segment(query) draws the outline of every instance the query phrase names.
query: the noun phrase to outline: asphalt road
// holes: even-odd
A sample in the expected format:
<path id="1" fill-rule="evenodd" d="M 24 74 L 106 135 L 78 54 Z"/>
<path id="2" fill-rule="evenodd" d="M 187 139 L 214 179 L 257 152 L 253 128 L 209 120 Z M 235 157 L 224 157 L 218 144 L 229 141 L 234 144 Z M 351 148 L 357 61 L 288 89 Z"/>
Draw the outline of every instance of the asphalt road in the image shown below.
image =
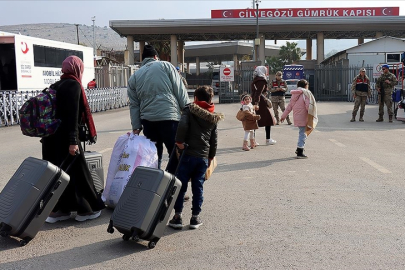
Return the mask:
<path id="1" fill-rule="evenodd" d="M 399 121 L 376 123 L 378 109 L 376 105 L 368 105 L 366 109 L 365 122 L 349 123 L 353 103 L 337 102 L 318 102 L 319 122 L 317 130 L 308 137 L 306 148 L 307 160 L 297 160 L 294 153 L 298 136 L 298 128 L 284 124 L 272 128 L 272 138 L 278 141 L 274 146 L 264 146 L 264 129 L 257 131 L 258 142 L 263 145 L 248 152 L 242 151 L 243 130 L 240 122 L 235 119 L 238 104 L 217 104 L 216 110 L 225 114 L 226 119 L 219 124 L 219 148 L 217 154 L 218 166 L 211 179 L 206 182 L 202 217 L 204 224 L 197 230 L 189 230 L 187 225 L 181 232 L 166 228 L 164 237 L 159 241 L 155 249 L 149 250 L 146 242 L 123 241 L 119 233 L 110 234 L 106 232 L 111 211 L 104 209 L 99 219 L 81 223 L 71 220 L 45 225 L 33 241 L 21 248 L 15 238 L 0 238 L 0 269 L 405 269 L 405 245 L 404 228 L 405 220 L 404 145 L 405 125 Z M 1 190 L 26 156 L 41 157 L 40 144 L 38 138 L 30 138 L 22 135 L 18 126 L 0 128 L 1 149 L 0 154 L 0 188 Z M 128 108 L 93 114 L 99 134 L 98 142 L 87 149 L 102 152 L 104 157 L 104 169 L 106 174 L 112 148 L 118 136 L 130 130 L 130 124 Z M 187 224 L 191 214 L 191 202 L 185 204 L 184 220 Z"/>

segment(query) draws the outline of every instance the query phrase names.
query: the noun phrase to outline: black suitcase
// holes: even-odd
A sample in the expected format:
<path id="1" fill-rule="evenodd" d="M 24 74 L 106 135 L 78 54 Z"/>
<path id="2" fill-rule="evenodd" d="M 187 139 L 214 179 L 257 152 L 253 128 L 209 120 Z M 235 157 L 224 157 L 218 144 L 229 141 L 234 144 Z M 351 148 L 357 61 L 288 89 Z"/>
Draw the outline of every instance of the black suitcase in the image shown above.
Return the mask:
<path id="1" fill-rule="evenodd" d="M 180 180 L 173 175 L 163 170 L 153 168 L 138 166 L 134 171 L 117 204 L 111 217 L 107 232 L 114 233 L 114 227 L 123 235 L 122 237 L 125 241 L 131 239 L 137 241 L 140 239 L 149 240 L 148 247 L 152 249 L 163 235 L 165 229 L 182 185 Z M 176 156 L 172 153 L 169 163 Z"/>
<path id="2" fill-rule="evenodd" d="M 41 227 L 53 209 L 69 182 L 70 178 L 63 170 L 47 161 L 31 157 L 27 157 L 23 162 L 6 185 L 0 194 L 0 235 L 4 237 L 9 236 L 14 236 L 20 238 L 20 245 L 24 246 L 35 237 Z"/>

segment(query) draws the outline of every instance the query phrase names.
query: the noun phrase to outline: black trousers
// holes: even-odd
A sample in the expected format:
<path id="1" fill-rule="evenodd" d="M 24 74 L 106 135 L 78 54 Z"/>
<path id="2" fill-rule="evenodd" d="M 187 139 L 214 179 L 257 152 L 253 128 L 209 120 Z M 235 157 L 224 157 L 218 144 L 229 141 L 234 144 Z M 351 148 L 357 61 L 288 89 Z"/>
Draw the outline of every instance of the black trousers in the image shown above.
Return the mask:
<path id="1" fill-rule="evenodd" d="M 141 123 L 143 127 L 143 132 L 146 137 L 156 144 L 158 155 L 158 159 L 161 160 L 163 155 L 163 144 L 164 144 L 170 156 L 173 151 L 175 143 L 175 138 L 177 130 L 178 125 L 178 121 L 169 120 L 165 121 L 150 121 L 142 119 Z M 166 170 L 170 173 L 174 174 L 176 170 L 177 166 L 177 159 L 172 159 L 168 164 Z"/>

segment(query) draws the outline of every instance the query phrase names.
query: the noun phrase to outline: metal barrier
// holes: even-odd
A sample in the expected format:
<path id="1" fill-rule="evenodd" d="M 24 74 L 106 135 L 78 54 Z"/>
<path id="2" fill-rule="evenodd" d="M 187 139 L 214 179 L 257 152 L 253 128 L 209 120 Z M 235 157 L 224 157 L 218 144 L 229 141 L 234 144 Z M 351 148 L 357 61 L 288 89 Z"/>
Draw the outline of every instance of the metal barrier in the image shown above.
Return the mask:
<path id="1" fill-rule="evenodd" d="M 87 89 L 85 90 L 91 112 L 93 113 L 103 111 L 120 108 L 128 105 L 129 103 L 127 93 L 127 88 L 98 88 L 96 89 Z M 0 127 L 19 124 L 19 108 L 29 99 L 39 94 L 41 91 L 37 90 L 35 91 L 24 92 L 10 91 L 6 91 L 0 92 Z"/>

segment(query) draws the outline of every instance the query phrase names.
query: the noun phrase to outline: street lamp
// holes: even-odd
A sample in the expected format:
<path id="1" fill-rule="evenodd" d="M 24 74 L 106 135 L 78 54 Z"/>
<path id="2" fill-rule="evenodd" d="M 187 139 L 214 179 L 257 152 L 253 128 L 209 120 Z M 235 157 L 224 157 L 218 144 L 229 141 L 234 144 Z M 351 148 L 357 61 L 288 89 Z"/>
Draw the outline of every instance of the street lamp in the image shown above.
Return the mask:
<path id="1" fill-rule="evenodd" d="M 95 45 L 96 47 L 95 40 L 95 19 L 96 17 L 94 16 L 91 18 L 93 22 L 93 54 L 95 58 L 96 52 L 96 50 Z"/>
<path id="2" fill-rule="evenodd" d="M 258 58 L 258 54 L 259 48 L 258 50 L 259 42 L 259 9 L 259 3 L 262 1 L 260 0 L 254 0 L 254 2 L 256 6 L 256 37 L 254 45 L 255 45 L 255 59 L 257 62 Z"/>

